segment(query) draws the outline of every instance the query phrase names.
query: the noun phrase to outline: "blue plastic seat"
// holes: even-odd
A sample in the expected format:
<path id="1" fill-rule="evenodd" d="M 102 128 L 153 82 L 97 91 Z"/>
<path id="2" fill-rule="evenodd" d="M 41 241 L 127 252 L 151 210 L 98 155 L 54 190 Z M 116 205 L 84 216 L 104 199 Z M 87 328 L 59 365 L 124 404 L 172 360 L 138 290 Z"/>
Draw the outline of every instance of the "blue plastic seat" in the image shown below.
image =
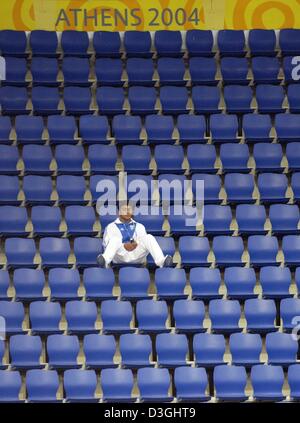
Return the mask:
<path id="1" fill-rule="evenodd" d="M 299 84 L 290 84 L 287 89 L 287 94 L 289 106 L 289 109 L 290 113 L 299 113 L 300 111 L 299 103 L 300 97 L 300 88 Z"/>
<path id="2" fill-rule="evenodd" d="M 298 401 L 300 396 L 299 390 L 300 376 L 300 368 L 299 364 L 294 364 L 289 366 L 288 371 L 288 382 L 290 389 L 290 400 L 294 401 Z"/>
<path id="3" fill-rule="evenodd" d="M 8 270 L 1 270 L 0 273 L 0 300 L 7 300 L 8 298 L 8 291 L 10 280 Z"/>
<path id="4" fill-rule="evenodd" d="M 74 252 L 76 259 L 76 267 L 81 268 L 89 267 L 97 265 L 97 256 L 102 253 L 103 248 L 102 247 L 102 239 L 89 237 L 77 237 L 74 242 Z"/>
<path id="5" fill-rule="evenodd" d="M 1 339 L 0 342 L 0 370 L 6 369 L 7 367 L 7 365 L 3 364 L 3 360 L 5 352 L 5 343 L 3 339 Z"/>
<path id="6" fill-rule="evenodd" d="M 213 240 L 213 250 L 215 257 L 216 265 L 222 267 L 243 266 L 242 257 L 244 251 L 244 247 L 242 237 L 219 236 L 215 236 Z"/>
<path id="7" fill-rule="evenodd" d="M 157 66 L 157 70 L 159 78 L 160 86 L 168 85 L 177 86 L 186 85 L 186 80 L 184 79 L 185 71 L 185 65 L 183 59 L 179 58 L 169 58 L 163 57 L 158 59 Z"/>
<path id="8" fill-rule="evenodd" d="M 291 235 L 299 233 L 298 226 L 299 221 L 300 217 L 299 209 L 297 205 L 275 204 L 270 206 L 269 216 L 272 226 L 272 233 L 276 235 Z"/>
<path id="9" fill-rule="evenodd" d="M 17 370 L 23 370 L 28 369 L 41 368 L 45 366 L 40 363 L 40 357 L 42 353 L 42 342 L 40 336 L 30 336 L 21 334 L 17 334 L 12 336 L 9 341 L 9 349 L 10 353 L 11 361 L 10 361 L 12 369 Z"/>
<path id="10" fill-rule="evenodd" d="M 248 86 L 238 85 L 227 85 L 224 89 L 224 97 L 227 113 L 233 113 L 244 114 L 251 113 L 252 109 L 251 105 L 253 96 L 252 88 Z"/>
<path id="11" fill-rule="evenodd" d="M 200 183 L 200 189 L 201 187 L 201 181 L 202 181 L 204 192 L 204 199 L 200 199 L 207 204 L 220 204 L 222 200 L 219 198 L 220 194 L 221 186 L 221 180 L 219 175 L 212 175 L 204 173 L 195 173 L 192 177 L 192 189 L 195 202 L 196 200 L 196 205 L 199 200 L 197 193 L 197 182 Z"/>
<path id="12" fill-rule="evenodd" d="M 86 361 L 86 369 L 98 369 L 110 367 L 112 368 L 116 366 L 113 359 L 116 351 L 116 342 L 114 336 L 110 335 L 88 334 L 84 336 L 83 345 L 83 350 L 85 355 Z"/>
<path id="13" fill-rule="evenodd" d="M 50 146 L 30 145 L 25 145 L 22 152 L 22 157 L 24 164 L 24 170 L 25 174 L 32 175 L 48 176 L 52 174 L 52 171 L 50 167 L 53 158 Z"/>
<path id="14" fill-rule="evenodd" d="M 92 98 L 90 88 L 84 87 L 78 87 L 70 86 L 64 88 L 64 95 L 63 97 L 65 106 L 66 114 L 73 115 L 83 115 L 93 113 L 93 110 L 90 109 Z"/>
<path id="15" fill-rule="evenodd" d="M 104 334 L 111 334 L 118 333 L 116 334 L 129 333 L 134 332 L 131 322 L 133 317 L 132 312 L 132 304 L 128 301 L 122 301 L 106 300 L 101 303 L 101 316 L 103 325 L 103 329 Z"/>
<path id="16" fill-rule="evenodd" d="M 259 84 L 256 88 L 256 97 L 258 108 L 258 113 L 281 113 L 283 110 L 283 104 L 285 93 L 283 87 L 279 85 L 278 86 L 269 84 Z"/>
<path id="17" fill-rule="evenodd" d="M 271 140 L 270 136 L 270 132 L 272 128 L 271 118 L 269 115 L 251 114 L 246 114 L 243 118 L 243 130 L 246 142 L 250 143 L 265 142 L 270 142 Z"/>
<path id="18" fill-rule="evenodd" d="M 204 235 L 229 235 L 233 233 L 230 227 L 232 220 L 232 212 L 230 206 L 212 205 L 206 205 L 204 208 L 204 217 L 203 221 L 204 229 Z"/>
<path id="19" fill-rule="evenodd" d="M 151 58 L 129 58 L 126 65 L 126 69 L 128 77 L 128 83 L 131 87 L 132 85 L 139 86 L 154 86 L 155 82 L 154 75 L 155 68 L 154 67 L 154 63 Z"/>
<path id="20" fill-rule="evenodd" d="M 169 395 L 169 388 L 171 381 L 168 369 L 154 368 L 143 368 L 138 370 L 137 375 L 137 383 L 140 393 L 140 402 L 169 402 L 173 400 L 173 397 Z"/>
<path id="21" fill-rule="evenodd" d="M 114 189 L 117 195 L 119 187 L 119 184 L 118 177 L 114 175 L 113 176 L 108 174 L 103 174 L 99 175 L 94 175 L 90 177 L 90 189 L 92 196 L 92 201 L 94 205 L 99 199 L 99 202 L 101 198 L 105 193 L 109 184 L 109 189 Z"/>
<path id="22" fill-rule="evenodd" d="M 194 207 L 186 206 L 182 209 L 180 205 L 178 210 L 176 206 L 171 206 L 169 212 L 168 218 L 170 227 L 170 233 L 175 237 L 183 235 L 196 235 L 199 231 L 197 227 L 199 219 L 199 211 Z"/>
<path id="23" fill-rule="evenodd" d="M 122 159 L 124 166 L 125 172 L 130 173 L 148 174 L 151 173 L 151 169 L 149 168 L 151 159 L 151 152 L 149 147 L 145 146 L 125 145 L 122 150 Z M 108 159 L 105 155 L 105 161 Z"/>
<path id="24" fill-rule="evenodd" d="M 253 199 L 254 184 L 254 180 L 253 175 L 248 174 L 236 173 L 229 173 L 225 175 L 225 179 L 224 184 L 227 195 L 227 203 L 232 204 L 252 203 L 256 200 Z"/>
<path id="25" fill-rule="evenodd" d="M 121 300 L 131 300 L 148 299 L 148 290 L 150 283 L 150 275 L 148 269 L 142 268 L 122 267 L 119 272 L 119 283 L 121 290 Z"/>
<path id="26" fill-rule="evenodd" d="M 123 65 L 121 60 L 117 58 L 101 58 L 96 60 L 95 65 L 95 71 L 98 85 L 104 86 L 108 86 L 119 87 L 123 86 L 124 82 L 122 79 L 123 69 Z"/>
<path id="27" fill-rule="evenodd" d="M 106 115 L 114 115 L 121 114 L 125 113 L 124 104 L 125 97 L 124 96 L 124 91 L 122 87 L 108 87 L 104 86 L 97 89 L 96 99 L 100 113 Z"/>
<path id="28" fill-rule="evenodd" d="M 123 402 L 127 403 L 136 401 L 134 397 L 132 397 L 132 393 L 134 382 L 132 371 L 129 369 L 104 369 L 101 373 L 101 384 L 103 395 L 103 402 L 116 402 L 118 403 Z"/>
<path id="29" fill-rule="evenodd" d="M 235 144 L 230 143 L 226 144 L 222 144 L 220 148 L 220 158 L 222 163 L 222 167 L 223 173 L 232 172 L 248 172 L 251 170 L 248 166 L 248 162 L 250 157 L 249 150 L 247 144 Z"/>
<path id="30" fill-rule="evenodd" d="M 0 403 L 17 403 L 20 401 L 19 396 L 22 384 L 22 380 L 19 371 L 12 371 L 0 370 Z"/>
<path id="31" fill-rule="evenodd" d="M 0 301 L 0 314 L 5 320 L 5 330 L 7 335 L 12 335 L 16 334 L 23 333 L 22 325 L 25 317 L 24 306 L 22 302 Z"/>
<path id="32" fill-rule="evenodd" d="M 47 298 L 43 295 L 43 291 L 45 284 L 45 276 L 43 270 L 21 268 L 14 271 L 13 280 L 13 284 L 15 289 L 16 297 L 15 295 L 16 301 L 22 301 L 22 302 L 42 300 Z"/>
<path id="33" fill-rule="evenodd" d="M 0 116 L 0 143 L 3 144 L 9 144 L 11 143 L 10 138 L 11 130 L 12 128 L 11 121 L 10 117 L 6 116 Z"/>
<path id="34" fill-rule="evenodd" d="M 0 204 L 5 205 L 13 205 L 17 206 L 22 202 L 18 199 L 19 193 L 19 180 L 17 176 L 14 176 L 0 175 Z"/>
<path id="35" fill-rule="evenodd" d="M 163 113 L 167 114 L 176 115 L 187 113 L 189 112 L 188 105 L 188 90 L 184 87 L 178 87 L 174 86 L 168 87 L 169 86 L 164 86 L 160 88 L 160 100 Z"/>
<path id="36" fill-rule="evenodd" d="M 174 381 L 176 389 L 176 397 L 178 402 L 204 402 L 209 400 L 210 398 L 206 393 L 206 389 L 208 384 L 208 380 L 207 375 L 205 369 L 201 368 L 183 367 L 175 368 L 174 377 Z"/>
<path id="37" fill-rule="evenodd" d="M 164 204 L 175 204 L 179 205 L 182 204 L 182 200 L 186 200 L 187 196 L 188 186 L 188 182 L 186 176 L 182 175 L 177 175 L 173 173 L 165 173 L 158 176 L 158 186 L 160 201 Z"/>
<path id="38" fill-rule="evenodd" d="M 233 115 L 215 114 L 210 116 L 210 128 L 212 139 L 214 143 L 237 142 L 238 122 L 237 116 Z"/>
<path id="39" fill-rule="evenodd" d="M 254 83 L 259 84 L 276 84 L 280 83 L 279 77 L 280 67 L 280 63 L 278 59 L 274 57 L 253 57 L 252 60 L 252 70 L 254 79 Z"/>
<path id="40" fill-rule="evenodd" d="M 0 206 L 0 234 L 5 237 L 16 236 L 26 236 L 30 233 L 26 229 L 28 218 L 27 212 L 26 208 L 22 207 L 8 206 Z"/>
<path id="41" fill-rule="evenodd" d="M 300 198 L 300 173 L 296 172 L 298 173 L 292 173 L 291 182 L 291 187 L 293 191 L 294 197 L 294 202 L 298 203 Z"/>
<path id="42" fill-rule="evenodd" d="M 276 203 L 284 203 L 288 202 L 288 198 L 286 196 L 286 192 L 288 187 L 288 183 L 287 176 L 283 174 L 269 173 L 263 173 L 258 176 L 257 184 L 260 194 L 260 202 L 265 204 Z"/>
<path id="43" fill-rule="evenodd" d="M 150 359 L 152 352 L 152 345 L 151 340 L 149 335 L 124 334 L 120 336 L 120 351 L 122 359 L 122 368 L 139 368 L 151 366 Z"/>
<path id="44" fill-rule="evenodd" d="M 114 136 L 118 144 L 142 144 L 142 139 L 140 138 L 140 134 L 142 129 L 142 125 L 141 118 L 137 116 L 132 116 L 118 115 L 113 117 L 112 126 L 113 136 Z"/>
<path id="45" fill-rule="evenodd" d="M 43 335 L 58 334 L 62 332 L 60 329 L 60 322 L 62 317 L 62 313 L 60 304 L 55 302 L 35 301 L 30 303 L 29 310 L 29 316 L 32 333 L 34 335 Z"/>
<path id="46" fill-rule="evenodd" d="M 290 55 L 298 55 L 300 52 L 299 46 L 300 38 L 300 31 L 297 29 L 281 29 L 279 35 L 279 45 L 281 52 L 283 56 Z"/>
<path id="47" fill-rule="evenodd" d="M 157 173 L 183 173 L 184 171 L 183 167 L 184 153 L 182 146 L 164 145 L 159 145 L 155 147 L 154 156 L 157 166 Z"/>
<path id="48" fill-rule="evenodd" d="M 221 277 L 220 270 L 216 268 L 199 268 L 191 268 L 190 273 L 190 283 L 192 290 L 192 296 L 193 300 L 197 299 L 206 300 L 217 299 L 223 297 L 219 293 L 221 282 Z"/>
<path id="49" fill-rule="evenodd" d="M 56 183 L 56 187 L 58 195 L 59 204 L 68 205 L 84 205 L 87 201 L 85 200 L 86 184 L 85 180 L 83 176 L 67 175 L 62 175 L 57 177 Z"/>
<path id="50" fill-rule="evenodd" d="M 128 98 L 130 106 L 131 112 L 133 114 L 141 115 L 145 115 L 157 112 L 156 105 L 157 98 L 157 94 L 155 88 L 151 87 L 131 86 L 128 91 Z"/>
<path id="51" fill-rule="evenodd" d="M 6 85 L 15 86 L 27 86 L 28 82 L 26 81 L 27 69 L 27 65 L 26 60 L 22 58 L 8 57 L 5 59 L 6 65 L 6 74 L 5 81 L 2 82 Z"/>
<path id="52" fill-rule="evenodd" d="M 79 120 L 80 134 L 82 139 L 85 144 L 89 144 L 108 143 L 107 136 L 108 136 L 109 128 L 108 120 L 106 116 L 100 116 L 82 115 Z"/>
<path id="53" fill-rule="evenodd" d="M 61 219 L 62 221 L 62 216 L 61 211 L 59 207 L 41 206 L 33 206 L 31 212 L 31 218 L 33 226 L 33 232 L 35 236 L 60 236 L 64 233 L 60 229 Z"/>
<path id="54" fill-rule="evenodd" d="M 151 206 L 151 212 L 148 214 L 138 214 L 137 218 L 139 222 L 145 226 L 147 232 L 155 236 L 162 236 L 166 233 L 164 228 L 163 230 L 164 218 L 163 212 L 161 207 Z"/>
<path id="55" fill-rule="evenodd" d="M 16 146 L 6 145 L 1 145 L 0 143 L 0 173 L 6 175 L 18 175 L 19 173 L 19 169 L 18 171 L 17 166 L 19 159 L 19 154 L 18 150 Z"/>
<path id="56" fill-rule="evenodd" d="M 180 142 L 183 144 L 197 143 L 202 142 L 206 142 L 205 137 L 206 128 L 206 124 L 204 116 L 200 116 L 183 114 L 177 117 L 177 127 L 179 134 Z"/>
<path id="57" fill-rule="evenodd" d="M 91 235 L 96 235 L 98 231 L 94 231 L 93 228 L 96 218 L 95 212 L 93 207 L 85 206 L 67 206 L 65 212 L 65 218 L 67 226 L 67 233 L 70 235 L 80 236 Z"/>
<path id="58" fill-rule="evenodd" d="M 58 44 L 58 39 L 56 31 L 38 30 L 32 30 L 30 34 L 29 42 L 33 56 L 52 57 L 56 57 Z"/>
<path id="59" fill-rule="evenodd" d="M 25 31 L 7 30 L 2 30 L 0 33 L 0 45 L 1 55 L 5 56 L 26 57 L 27 39 Z"/>
<path id="60" fill-rule="evenodd" d="M 37 86 L 32 88 L 32 97 L 31 97 L 33 108 L 34 113 L 40 115 L 53 115 L 60 114 L 62 110 L 58 108 L 61 99 L 58 88 L 54 87 Z"/>
<path id="61" fill-rule="evenodd" d="M 15 123 L 15 128 L 17 136 L 17 140 L 18 144 L 40 144 L 44 143 L 42 137 L 44 129 L 44 125 L 42 117 L 34 116 L 17 116 Z"/>
<path id="62" fill-rule="evenodd" d="M 51 292 L 51 297 L 52 301 L 66 301 L 75 299 L 79 298 L 78 291 L 80 284 L 80 277 L 79 273 L 77 269 L 70 269 L 56 267 L 49 270 L 48 281 Z"/>
<path id="63" fill-rule="evenodd" d="M 119 32 L 101 31 L 95 31 L 93 39 L 93 46 L 97 57 L 120 57 L 121 40 Z"/>
<path id="64" fill-rule="evenodd" d="M 155 32 L 154 39 L 154 43 L 158 56 L 175 57 L 182 56 L 182 37 L 180 31 L 159 30 Z"/>
<path id="65" fill-rule="evenodd" d="M 216 394 L 215 395 L 218 400 L 223 401 L 238 402 L 242 402 L 248 399 L 248 397 L 245 393 L 245 389 L 247 384 L 247 376 L 245 368 L 241 366 L 237 366 L 233 365 L 229 366 L 225 365 L 220 365 L 222 366 L 217 366 L 214 370 L 213 376 Z"/>
<path id="66" fill-rule="evenodd" d="M 209 86 L 196 86 L 192 88 L 192 99 L 194 107 L 195 114 L 206 114 L 219 113 L 221 112 L 220 105 L 221 95 L 219 87 Z"/>
<path id="67" fill-rule="evenodd" d="M 31 403 L 53 403 L 60 402 L 57 398 L 57 394 L 59 387 L 59 378 L 57 372 L 53 370 L 45 370 L 33 369 L 26 372 L 26 381 L 27 401 Z"/>
<path id="68" fill-rule="evenodd" d="M 217 85 L 217 81 L 216 77 L 217 71 L 217 63 L 214 58 L 206 57 L 192 57 L 189 61 L 189 69 L 191 77 L 191 81 L 193 85 L 213 85 L 211 86 Z"/>
<path id="69" fill-rule="evenodd" d="M 181 300 L 174 301 L 173 314 L 175 322 L 176 333 L 199 333 L 205 331 L 203 327 L 203 323 L 205 315 L 205 310 L 203 301 Z"/>
<path id="70" fill-rule="evenodd" d="M 65 389 L 66 402 L 77 402 L 81 403 L 98 402 L 98 398 L 96 398 L 95 393 L 97 385 L 97 377 L 95 371 L 91 370 L 69 369 L 64 372 L 64 391 Z"/>
<path id="71" fill-rule="evenodd" d="M 248 60 L 245 58 L 225 57 L 221 59 L 220 65 L 222 77 L 224 84 L 231 84 L 248 85 L 249 82 L 248 77 L 248 70 L 249 72 L 248 64 Z"/>
<path id="72" fill-rule="evenodd" d="M 189 167 L 190 173 L 200 172 L 211 173 L 216 173 L 218 169 L 215 166 L 216 158 L 217 158 L 215 146 L 206 144 L 202 145 L 192 144 L 187 146 L 187 159 L 189 163 Z"/>
<path id="73" fill-rule="evenodd" d="M 33 239 L 10 238 L 5 240 L 5 251 L 7 262 L 8 267 L 15 268 L 33 268 L 37 266 L 34 263 L 34 259 L 36 252 L 36 248 L 35 243 Z"/>
<path id="74" fill-rule="evenodd" d="M 149 31 L 139 31 L 127 30 L 124 34 L 124 46 L 126 53 L 126 57 L 149 57 L 152 55 L 151 50 L 152 41 L 151 39 L 151 35 Z"/>
<path id="75" fill-rule="evenodd" d="M 72 85 L 79 86 L 88 86 L 91 84 L 89 80 L 90 70 L 90 66 L 88 58 L 70 57 L 64 57 L 62 64 L 62 71 L 64 79 L 64 86 Z"/>
<path id="76" fill-rule="evenodd" d="M 25 114 L 29 114 L 30 110 L 27 107 L 28 99 L 28 95 L 26 87 L 2 86 L 0 91 L 2 114 L 15 115 Z"/>
<path id="77" fill-rule="evenodd" d="M 189 267 L 202 266 L 206 267 L 210 266 L 210 262 L 208 261 L 208 257 L 210 250 L 208 239 L 203 237 L 191 236 L 182 236 L 179 240 L 179 251 L 181 258 L 181 265 L 185 267 Z"/>
<path id="78" fill-rule="evenodd" d="M 291 142 L 286 145 L 286 155 L 288 162 L 288 166 L 290 171 L 299 171 L 300 169 L 300 152 L 299 143 L 297 142 Z"/>
<path id="79" fill-rule="evenodd" d="M 186 274 L 184 269 L 164 268 L 156 269 L 155 274 L 155 286 L 156 284 L 158 298 L 167 300 L 169 299 L 173 300 L 178 299 L 183 299 L 187 297 L 187 295 L 183 293 L 186 285 Z"/>
<path id="80" fill-rule="evenodd" d="M 68 56 L 74 56 L 85 57 L 87 56 L 87 52 L 89 45 L 89 39 L 87 31 L 67 30 L 63 30 L 61 38 L 61 46 L 65 57 Z"/>
<path id="81" fill-rule="evenodd" d="M 286 332 L 290 332 L 295 328 L 295 324 L 297 324 L 297 316 L 299 316 L 300 308 L 300 299 L 296 298 L 284 298 L 280 303 L 280 314 L 282 322 L 283 330 Z M 299 286 L 299 281 L 298 284 Z"/>
<path id="82" fill-rule="evenodd" d="M 57 166 L 57 174 L 61 174 L 80 175 L 84 174 L 83 163 L 85 158 L 84 151 L 82 146 L 67 145 L 61 144 L 63 145 L 58 145 L 55 149 L 55 158 Z"/>
<path id="83" fill-rule="evenodd" d="M 95 302 L 79 301 L 73 300 L 75 301 L 67 301 L 65 308 L 65 315 L 68 327 L 67 332 L 72 335 L 73 334 L 82 334 L 95 333 L 98 331 L 95 326 L 97 318 L 97 307 Z"/>
<path id="84" fill-rule="evenodd" d="M 300 236 L 296 235 L 287 235 L 283 237 L 282 242 L 282 249 L 284 254 L 285 264 L 292 267 L 296 265 L 299 265 L 300 261 L 299 259 L 300 243 Z"/>
<path id="85" fill-rule="evenodd" d="M 251 235 L 248 239 L 248 250 L 250 258 L 250 263 L 255 267 L 270 266 L 278 264 L 277 260 L 277 256 L 279 247 L 277 238 L 273 236 L 255 235 Z"/>
<path id="86" fill-rule="evenodd" d="M 33 85 L 36 86 L 40 86 L 59 87 L 58 75 L 59 71 L 59 66 L 58 62 L 56 58 L 40 57 L 33 57 L 31 64 L 31 70 Z"/>
<path id="87" fill-rule="evenodd" d="M 161 334 L 158 334 L 156 338 L 156 345 L 157 359 L 159 367 L 173 368 L 186 365 L 186 357 L 188 353 L 188 344 L 187 337 L 182 334 L 176 334 L 165 333 Z"/>
<path id="88" fill-rule="evenodd" d="M 227 56 L 231 57 L 238 56 L 245 56 L 245 38 L 244 31 L 240 30 L 220 30 L 218 32 L 218 36 L 217 43 L 218 41 L 218 46 L 221 56 Z"/>
<path id="89" fill-rule="evenodd" d="M 144 334 L 161 333 L 168 332 L 171 330 L 166 325 L 168 317 L 168 310 L 167 305 L 165 301 L 160 301 L 142 300 L 137 302 L 136 309 L 137 324 L 139 333 Z"/>
<path id="90" fill-rule="evenodd" d="M 114 274 L 112 269 L 104 269 L 97 267 L 90 267 L 83 270 L 83 281 L 86 292 L 86 300 L 113 299 L 114 297 L 112 293 L 115 280 Z"/>
<path id="91" fill-rule="evenodd" d="M 257 365 L 252 367 L 251 372 L 251 379 L 253 390 L 253 396 L 255 400 L 262 401 L 280 401 L 284 399 L 282 391 L 283 386 L 284 382 L 284 373 L 282 367 L 278 366 L 264 365 Z"/>
<path id="92" fill-rule="evenodd" d="M 239 326 L 239 322 L 241 315 L 240 303 L 236 300 L 231 300 L 215 299 L 210 301 L 209 306 L 209 314 L 211 322 L 211 328 L 212 332 L 217 333 L 230 333 L 239 332 L 242 330 Z"/>
<path id="93" fill-rule="evenodd" d="M 261 268 L 260 273 L 260 281 L 262 288 L 263 294 L 263 298 L 277 299 L 277 298 L 281 299 L 283 298 L 290 297 L 289 289 L 292 281 L 291 272 L 288 267 L 281 267 L 267 266 Z"/>
<path id="94" fill-rule="evenodd" d="M 208 368 L 223 364 L 224 362 L 223 358 L 225 353 L 225 340 L 224 335 L 220 334 L 201 333 L 194 336 L 193 343 L 193 348 L 195 360 L 196 365 L 202 367 L 206 367 Z"/>
<path id="95" fill-rule="evenodd" d="M 149 144 L 154 144 L 163 143 L 165 144 L 170 143 L 174 143 L 173 135 L 174 127 L 174 122 L 171 116 L 150 115 L 145 118 L 145 128 L 147 135 L 147 139 Z"/>
<path id="96" fill-rule="evenodd" d="M 294 56 L 287 56 L 283 58 L 283 70 L 285 83 L 286 85 L 291 84 L 295 84 L 293 83 L 298 82 L 293 78 L 294 74 L 295 64 L 299 63 L 296 61 L 294 61 L 298 59 L 294 59 Z"/>
<path id="97" fill-rule="evenodd" d="M 253 152 L 253 156 L 255 161 L 256 167 L 256 172 L 282 172 L 284 168 L 281 165 L 283 154 L 282 148 L 280 144 L 263 143 L 259 143 L 254 145 Z"/>
<path id="98" fill-rule="evenodd" d="M 228 299 L 234 299 L 241 300 L 253 298 L 257 297 L 257 294 L 254 293 L 254 289 L 256 284 L 256 277 L 255 272 L 253 268 L 237 267 L 226 267 L 224 274 L 224 282 L 226 286 L 227 290 L 227 295 Z"/>
<path id="99" fill-rule="evenodd" d="M 197 30 L 193 29 L 186 32 L 186 46 L 190 57 L 197 56 L 210 56 L 214 54 L 212 51 L 214 42 L 213 37 L 212 31 L 208 30 Z"/>
<path id="100" fill-rule="evenodd" d="M 262 340 L 260 334 L 240 333 L 235 333 L 230 335 L 229 344 L 230 351 L 232 356 L 232 364 L 236 365 L 241 366 L 249 367 L 260 363 L 260 355 L 262 351 Z"/>
<path id="101" fill-rule="evenodd" d="M 40 240 L 40 247 L 39 247 L 42 263 L 43 268 L 64 267 L 69 267 L 68 259 L 71 251 L 70 248 L 70 244 L 68 239 L 59 238 L 51 237 L 45 237 Z"/>
<path id="102" fill-rule="evenodd" d="M 245 318 L 247 322 L 247 331 L 251 333 L 258 333 L 262 334 L 264 333 L 276 331 L 275 324 L 274 326 L 276 315 L 276 308 L 274 300 L 260 299 L 246 299 L 244 307 Z"/>
<path id="103" fill-rule="evenodd" d="M 256 29 L 252 29 L 249 33 L 249 37 L 248 42 L 250 51 L 252 57 L 259 56 L 275 56 L 276 40 L 276 35 L 274 30 Z"/>
<path id="104" fill-rule="evenodd" d="M 268 355 L 268 364 L 280 365 L 285 366 L 296 363 L 297 359 L 298 343 L 293 337 L 286 333 L 274 332 L 266 335 L 266 351 Z"/>
<path id="105" fill-rule="evenodd" d="M 46 345 L 48 357 L 48 363 L 50 369 L 57 369 L 61 370 L 66 369 L 79 368 L 82 366 L 78 364 L 77 359 L 80 349 L 79 341 L 77 335 L 65 335 L 55 334 L 47 337 Z"/>

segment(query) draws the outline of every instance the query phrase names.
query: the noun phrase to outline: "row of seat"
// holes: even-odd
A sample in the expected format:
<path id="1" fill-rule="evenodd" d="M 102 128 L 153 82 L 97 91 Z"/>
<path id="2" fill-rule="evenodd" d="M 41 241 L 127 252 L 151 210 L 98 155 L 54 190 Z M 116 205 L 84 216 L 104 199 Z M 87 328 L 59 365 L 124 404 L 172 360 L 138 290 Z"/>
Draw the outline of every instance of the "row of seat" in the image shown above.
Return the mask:
<path id="1" fill-rule="evenodd" d="M 26 33 L 22 31 L 2 30 L 0 34 L 0 49 L 3 56 L 24 56 L 30 52 L 34 55 L 52 57 L 62 53 L 66 56 L 86 56 L 93 53 L 101 57 L 119 57 L 123 51 L 130 57 L 149 57 L 155 52 L 160 56 L 182 56 L 183 39 L 180 31 L 157 30 L 154 34 L 154 45 L 153 48 L 150 31 L 124 31 L 124 43 L 122 47 L 120 32 L 94 31 L 92 40 L 93 48 L 90 50 L 90 43 L 89 34 L 84 31 L 66 30 L 62 32 L 59 44 L 57 32 L 51 31 L 33 30 L 29 36 L 29 47 Z M 208 30 L 187 30 L 185 38 L 185 45 L 190 56 L 207 56 L 215 54 L 213 32 Z M 217 48 L 221 55 L 230 55 L 242 56 L 246 54 L 246 37 L 243 30 L 219 30 L 217 36 Z M 275 55 L 277 46 L 275 30 L 250 30 L 248 40 L 248 46 L 252 55 Z M 299 53 L 300 30 L 294 29 L 282 29 L 279 34 L 279 48 L 283 55 L 293 55 Z"/>

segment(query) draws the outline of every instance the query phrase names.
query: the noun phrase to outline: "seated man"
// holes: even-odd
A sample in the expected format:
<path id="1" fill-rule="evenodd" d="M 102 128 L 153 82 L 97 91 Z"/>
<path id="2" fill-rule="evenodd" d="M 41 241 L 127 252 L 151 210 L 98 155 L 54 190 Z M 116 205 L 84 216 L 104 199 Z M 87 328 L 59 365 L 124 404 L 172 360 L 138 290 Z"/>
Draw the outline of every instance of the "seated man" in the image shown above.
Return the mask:
<path id="1" fill-rule="evenodd" d="M 111 262 L 118 264 L 140 264 L 144 263 L 147 256 L 150 252 L 154 260 L 155 264 L 159 267 L 172 267 L 173 261 L 172 256 L 165 256 L 154 236 L 147 234 L 144 225 L 137 222 L 132 219 L 133 211 L 131 206 L 122 205 L 119 210 L 119 217 L 113 222 L 109 224 L 106 228 L 103 239 L 103 244 L 105 251 L 97 257 L 97 261 L 100 267 L 108 267 Z"/>

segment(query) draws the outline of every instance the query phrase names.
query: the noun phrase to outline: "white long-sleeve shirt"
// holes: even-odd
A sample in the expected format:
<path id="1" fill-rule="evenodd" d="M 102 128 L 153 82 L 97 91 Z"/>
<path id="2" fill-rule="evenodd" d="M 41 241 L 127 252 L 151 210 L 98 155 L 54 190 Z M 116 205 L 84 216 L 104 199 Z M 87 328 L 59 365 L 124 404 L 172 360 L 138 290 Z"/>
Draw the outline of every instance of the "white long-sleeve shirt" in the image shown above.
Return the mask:
<path id="1" fill-rule="evenodd" d="M 108 225 L 105 230 L 103 238 L 103 242 L 104 248 L 106 247 L 108 243 L 111 238 L 116 237 L 122 239 L 122 234 L 120 230 L 117 225 L 118 224 L 122 224 L 121 220 L 118 217 L 116 220 Z M 147 234 L 146 230 L 144 225 L 135 221 L 131 219 L 130 223 L 135 223 L 136 225 L 135 231 L 133 235 L 133 238 L 136 242 L 141 237 Z"/>

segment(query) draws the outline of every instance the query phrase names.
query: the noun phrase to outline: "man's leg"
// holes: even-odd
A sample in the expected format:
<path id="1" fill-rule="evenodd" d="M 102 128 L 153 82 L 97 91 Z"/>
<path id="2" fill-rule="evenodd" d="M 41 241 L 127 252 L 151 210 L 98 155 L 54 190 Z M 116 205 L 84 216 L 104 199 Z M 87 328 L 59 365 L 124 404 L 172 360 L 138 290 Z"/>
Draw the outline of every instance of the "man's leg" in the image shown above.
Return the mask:
<path id="1" fill-rule="evenodd" d="M 116 255 L 118 250 L 122 247 L 122 240 L 118 238 L 111 238 L 108 243 L 102 256 L 104 259 L 107 266 L 111 263 Z"/>
<path id="2" fill-rule="evenodd" d="M 160 246 L 153 235 L 149 234 L 146 235 L 138 239 L 138 243 L 149 253 L 151 254 L 155 263 L 158 267 L 163 267 L 165 264 L 166 258 L 169 256 L 165 256 Z"/>

